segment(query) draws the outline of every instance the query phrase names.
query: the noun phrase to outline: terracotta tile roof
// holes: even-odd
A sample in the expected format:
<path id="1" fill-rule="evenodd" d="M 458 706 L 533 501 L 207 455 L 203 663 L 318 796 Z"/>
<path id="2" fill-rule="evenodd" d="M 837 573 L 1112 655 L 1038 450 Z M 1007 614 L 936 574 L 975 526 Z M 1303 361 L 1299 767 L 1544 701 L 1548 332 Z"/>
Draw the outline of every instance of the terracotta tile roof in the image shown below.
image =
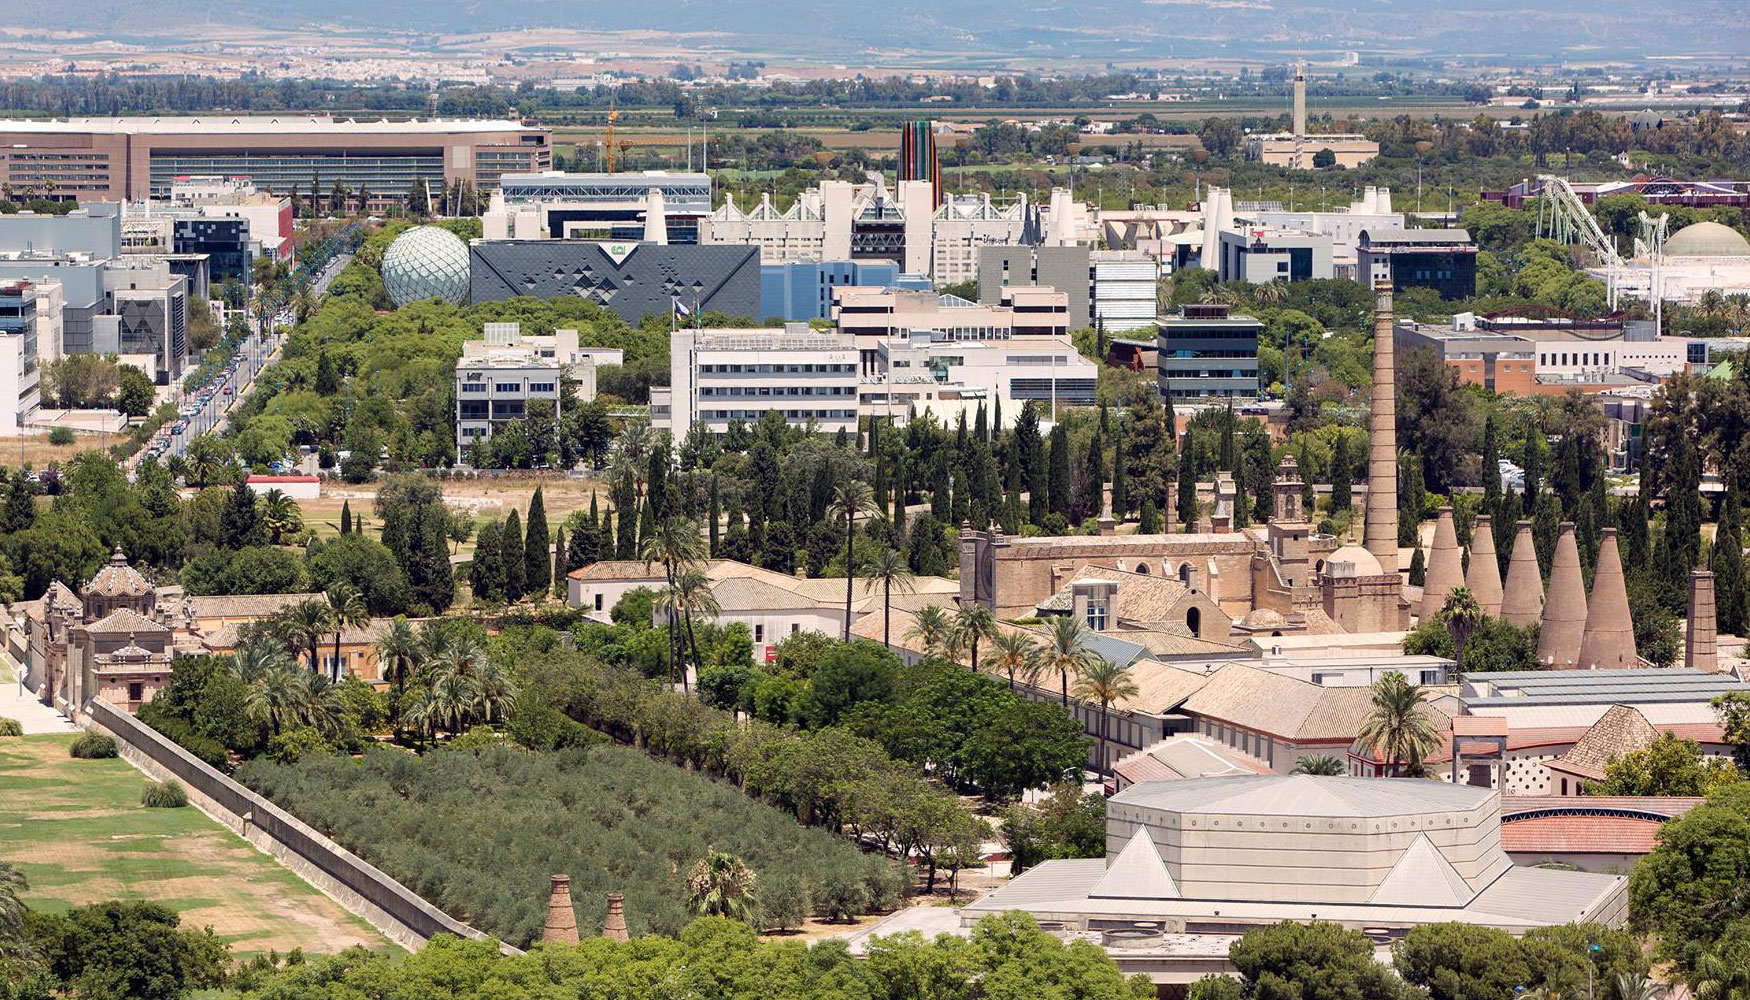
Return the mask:
<path id="1" fill-rule="evenodd" d="M 1131 665 L 1131 677 L 1138 690 L 1137 696 L 1117 702 L 1116 707 L 1128 711 L 1138 711 L 1149 714 L 1164 714 L 1175 710 L 1207 683 L 1210 675 L 1185 670 L 1155 661 L 1140 660 Z"/>
<path id="2" fill-rule="evenodd" d="M 1662 820 L 1598 815 L 1594 816 L 1543 816 L 1501 823 L 1500 832 L 1501 848 L 1507 852 L 1523 854 L 1622 854 L 1641 855 L 1650 852 L 1656 844 L 1656 836 Z"/>
<path id="3" fill-rule="evenodd" d="M 1073 608 L 1074 583 L 1090 580 L 1106 580 L 1117 584 L 1117 596 L 1113 615 L 1116 619 L 1133 622 L 1157 622 L 1172 618 L 1174 608 L 1190 593 L 1190 589 L 1177 580 L 1161 576 L 1124 571 L 1093 565 L 1084 565 L 1069 576 L 1062 587 L 1051 597 L 1036 606 L 1042 610 L 1068 611 Z"/>
<path id="4" fill-rule="evenodd" d="M 1636 708 L 1615 704 L 1564 754 L 1555 763 L 1562 770 L 1596 779 L 1604 778 L 1610 760 L 1639 750 L 1658 738 L 1659 733 Z"/>
<path id="5" fill-rule="evenodd" d="M 1291 740 L 1354 739 L 1371 709 L 1371 690 L 1366 687 L 1325 687 L 1239 663 L 1228 663 L 1209 675 L 1208 682 L 1183 702 L 1182 711 Z M 1430 706 L 1442 728 L 1448 724 L 1445 716 Z"/>
<path id="6" fill-rule="evenodd" d="M 588 581 L 623 581 L 657 579 L 664 579 L 664 574 L 660 564 L 648 563 L 638 560 L 608 560 L 594 563 L 570 572 L 567 578 Z"/>
<path id="7" fill-rule="evenodd" d="M 166 633 L 170 631 L 166 626 L 126 609 L 119 609 L 95 622 L 82 627 L 91 634 L 104 636 Z"/>
<path id="8" fill-rule="evenodd" d="M 1193 637 L 1177 629 L 1151 627 L 1142 629 L 1125 629 L 1115 631 L 1111 634 L 1140 645 L 1156 656 L 1215 656 L 1242 655 L 1247 646 L 1237 642 L 1225 642 L 1213 639 Z"/>
<path id="9" fill-rule="evenodd" d="M 295 593 L 289 594 L 195 596 L 183 597 L 183 610 L 197 618 L 232 618 L 237 617 L 262 618 L 270 616 L 308 599 L 326 600 L 325 595 L 320 593 Z"/>
<path id="10" fill-rule="evenodd" d="M 1505 719 L 1498 717 L 1462 715 L 1452 719 L 1452 734 L 1459 737 L 1506 737 L 1510 733 Z"/>
<path id="11" fill-rule="evenodd" d="M 1572 797 L 1571 796 L 1503 796 L 1501 800 L 1501 813 L 1504 822 L 1514 816 L 1547 810 L 1578 811 L 1624 811 L 1645 813 L 1662 818 L 1677 818 L 1706 800 L 1698 797 L 1616 796 L 1590 796 Z"/>
<path id="12" fill-rule="evenodd" d="M 1178 735 L 1161 741 L 1117 760 L 1113 765 L 1114 772 L 1128 782 L 1137 783 L 1153 780 L 1178 780 L 1192 778 L 1271 773 L 1269 766 L 1251 757 L 1204 737 L 1192 735 Z"/>
<path id="13" fill-rule="evenodd" d="M 119 546 L 113 551 L 109 560 L 92 578 L 83 589 L 87 593 L 107 597 L 130 596 L 143 596 L 152 592 L 151 584 L 136 570 L 129 565 L 126 557 Z"/>
<path id="14" fill-rule="evenodd" d="M 765 580 L 748 577 L 733 577 L 713 583 L 711 589 L 724 613 L 822 608 L 843 607 L 842 591 L 838 602 L 827 601 L 804 595 L 791 588 L 782 587 Z"/>

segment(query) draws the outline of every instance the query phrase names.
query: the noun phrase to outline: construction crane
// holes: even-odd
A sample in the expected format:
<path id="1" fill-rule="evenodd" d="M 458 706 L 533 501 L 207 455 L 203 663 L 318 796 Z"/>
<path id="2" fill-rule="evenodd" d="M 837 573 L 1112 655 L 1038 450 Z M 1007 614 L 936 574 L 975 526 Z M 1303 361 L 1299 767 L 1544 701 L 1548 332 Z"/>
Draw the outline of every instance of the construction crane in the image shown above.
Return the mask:
<path id="1" fill-rule="evenodd" d="M 618 118 L 617 101 L 611 101 L 610 108 L 607 119 L 605 139 L 606 151 L 606 172 L 612 175 L 615 171 L 615 129 Z"/>

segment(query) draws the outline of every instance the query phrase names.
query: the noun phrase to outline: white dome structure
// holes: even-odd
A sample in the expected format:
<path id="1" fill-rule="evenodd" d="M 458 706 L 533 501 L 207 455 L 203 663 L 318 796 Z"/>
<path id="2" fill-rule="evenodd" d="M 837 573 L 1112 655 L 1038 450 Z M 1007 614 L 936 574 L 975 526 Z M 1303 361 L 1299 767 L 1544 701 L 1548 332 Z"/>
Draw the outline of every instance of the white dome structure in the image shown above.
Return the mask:
<path id="1" fill-rule="evenodd" d="M 1712 221 L 1695 223 L 1680 230 L 1667 239 L 1664 250 L 1667 257 L 1750 257 L 1750 242 L 1741 234 L 1725 225 Z"/>
<path id="2" fill-rule="evenodd" d="M 417 226 L 394 238 L 384 255 L 381 268 L 386 292 L 397 307 L 434 298 L 453 304 L 461 304 L 469 296 L 469 250 L 463 240 L 447 230 L 434 226 Z"/>

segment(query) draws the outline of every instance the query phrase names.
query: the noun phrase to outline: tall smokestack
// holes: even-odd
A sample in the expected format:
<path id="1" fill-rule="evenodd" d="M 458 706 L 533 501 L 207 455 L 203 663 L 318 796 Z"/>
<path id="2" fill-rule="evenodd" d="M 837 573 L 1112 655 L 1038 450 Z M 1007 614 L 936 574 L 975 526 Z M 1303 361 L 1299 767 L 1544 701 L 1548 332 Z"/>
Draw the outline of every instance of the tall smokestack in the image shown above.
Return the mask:
<path id="1" fill-rule="evenodd" d="M 660 188 L 649 188 L 647 197 L 646 220 L 644 234 L 644 242 L 665 246 L 668 242 L 666 222 L 666 199 Z"/>
<path id="2" fill-rule="evenodd" d="M 1617 537 L 1617 529 L 1609 527 L 1602 529 L 1600 549 L 1579 661 L 1581 669 L 1629 669 L 1639 665 Z"/>
<path id="3" fill-rule="evenodd" d="M 1718 672 L 1715 596 L 1715 576 L 1709 570 L 1691 570 L 1688 609 L 1685 640 L 1685 667 L 1709 673 Z"/>
<path id="4" fill-rule="evenodd" d="M 1300 61 L 1296 65 L 1294 81 L 1293 116 L 1292 131 L 1295 136 L 1304 136 L 1306 132 L 1306 89 L 1307 85 L 1304 62 Z"/>
<path id="5" fill-rule="evenodd" d="M 1383 573 L 1394 574 L 1398 571 L 1397 520 L 1397 461 L 1395 427 L 1395 379 L 1393 355 L 1393 325 L 1392 283 L 1388 280 L 1375 282 L 1376 305 L 1374 335 L 1372 401 L 1369 428 L 1370 442 L 1368 492 L 1366 507 L 1365 547 L 1379 563 Z"/>
<path id="6" fill-rule="evenodd" d="M 561 874 L 551 876 L 550 894 L 542 936 L 543 942 L 551 942 L 575 944 L 580 940 L 570 892 L 570 876 Z"/>
<path id="7" fill-rule="evenodd" d="M 1516 526 L 1516 533 L 1502 599 L 1501 616 L 1504 621 L 1518 627 L 1526 627 L 1540 623 L 1544 606 L 1544 590 L 1532 532 L 1532 522 L 1520 519 Z"/>
<path id="8" fill-rule="evenodd" d="M 1542 617 L 1537 655 L 1540 662 L 1547 668 L 1572 669 L 1578 666 L 1587 622 L 1586 596 L 1573 523 L 1562 521 L 1552 560 L 1547 599 Z"/>
<path id="9" fill-rule="evenodd" d="M 1462 561 L 1462 553 L 1457 542 L 1452 507 L 1446 505 L 1439 510 L 1433 540 L 1431 556 L 1427 569 L 1419 613 L 1420 620 L 1425 623 L 1441 610 L 1452 590 L 1465 584 Z"/>
<path id="10" fill-rule="evenodd" d="M 1491 515 L 1478 515 L 1473 529 L 1469 565 L 1465 580 L 1483 613 L 1491 617 L 1500 617 L 1502 612 L 1503 590 L 1494 541 Z"/>

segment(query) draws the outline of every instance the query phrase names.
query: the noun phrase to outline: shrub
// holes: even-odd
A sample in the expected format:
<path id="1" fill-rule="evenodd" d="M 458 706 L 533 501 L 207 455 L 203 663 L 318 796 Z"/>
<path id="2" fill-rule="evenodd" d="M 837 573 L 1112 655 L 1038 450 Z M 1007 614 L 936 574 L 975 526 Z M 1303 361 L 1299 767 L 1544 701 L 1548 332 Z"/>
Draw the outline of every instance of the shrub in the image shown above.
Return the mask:
<path id="1" fill-rule="evenodd" d="M 70 756 L 82 759 L 97 759 L 114 758 L 119 755 L 115 741 L 107 735 L 90 731 L 86 731 L 76 738 L 69 747 Z"/>
<path id="2" fill-rule="evenodd" d="M 48 440 L 51 445 L 62 446 L 72 445 L 76 439 L 74 431 L 69 427 L 53 427 L 48 436 Z"/>
<path id="3" fill-rule="evenodd" d="M 295 764 L 307 755 L 334 755 L 335 748 L 320 731 L 308 726 L 298 726 L 271 737 L 266 754 L 269 759 L 282 764 Z"/>
<path id="4" fill-rule="evenodd" d="M 481 725 L 472 727 L 466 732 L 452 739 L 449 745 L 449 749 L 460 752 L 468 752 L 478 756 L 487 750 L 500 745 L 505 741 L 494 727 Z"/>
<path id="5" fill-rule="evenodd" d="M 159 782 L 149 782 L 142 791 L 141 804 L 148 808 L 181 808 L 188 804 L 187 792 L 180 783 L 174 780 Z"/>
<path id="6" fill-rule="evenodd" d="M 0 737 L 19 737 L 23 735 L 21 723 L 15 719 L 7 717 L 0 717 Z"/>

